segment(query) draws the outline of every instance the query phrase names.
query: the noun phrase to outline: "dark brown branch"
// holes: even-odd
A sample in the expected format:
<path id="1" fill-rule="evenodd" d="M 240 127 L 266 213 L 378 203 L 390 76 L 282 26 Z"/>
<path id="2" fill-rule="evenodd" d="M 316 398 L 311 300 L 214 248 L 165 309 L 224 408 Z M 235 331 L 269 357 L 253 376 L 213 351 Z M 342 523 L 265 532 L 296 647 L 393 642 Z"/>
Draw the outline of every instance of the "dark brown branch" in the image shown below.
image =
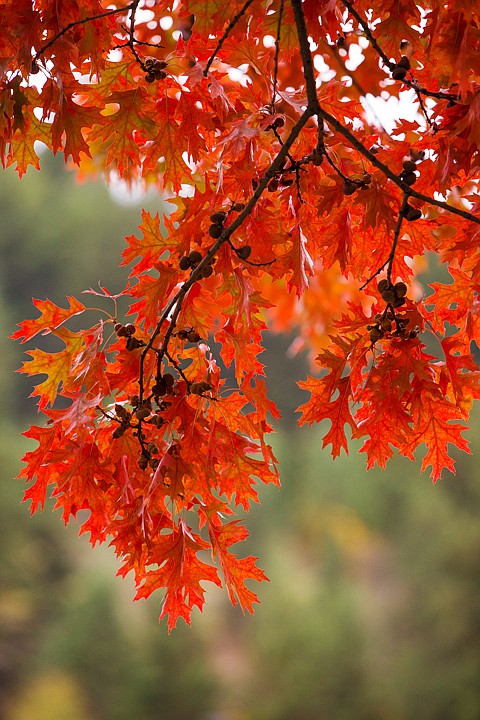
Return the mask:
<path id="1" fill-rule="evenodd" d="M 292 4 L 299 42 L 305 78 L 308 103 L 309 108 L 315 111 L 318 107 L 318 101 L 314 71 L 313 61 L 308 38 L 308 33 L 301 0 L 291 0 Z"/>
<path id="2" fill-rule="evenodd" d="M 243 16 L 248 8 L 255 0 L 247 0 L 237 14 L 233 17 L 219 41 L 213 53 L 209 59 L 205 68 L 202 74 L 206 77 L 208 74 L 209 69 L 213 62 L 217 54 L 220 50 L 228 36 L 242 16 Z"/>

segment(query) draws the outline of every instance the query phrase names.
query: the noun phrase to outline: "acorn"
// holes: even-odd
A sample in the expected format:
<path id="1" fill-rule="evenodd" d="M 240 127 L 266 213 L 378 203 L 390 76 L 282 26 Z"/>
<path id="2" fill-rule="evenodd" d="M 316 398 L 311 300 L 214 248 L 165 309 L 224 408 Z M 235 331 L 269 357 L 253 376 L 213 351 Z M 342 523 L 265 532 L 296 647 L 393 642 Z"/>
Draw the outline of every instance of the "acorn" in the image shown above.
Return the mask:
<path id="1" fill-rule="evenodd" d="M 136 328 L 134 324 L 133 323 L 129 323 L 125 325 L 125 330 L 128 336 L 135 334 L 136 330 Z"/>
<path id="2" fill-rule="evenodd" d="M 407 204 L 405 208 L 404 215 L 405 219 L 411 222 L 421 218 L 422 214 L 421 210 L 417 208 L 412 207 L 411 205 Z"/>
<path id="3" fill-rule="evenodd" d="M 383 330 L 379 328 L 375 327 L 370 331 L 369 336 L 370 340 L 373 345 L 376 342 L 384 336 Z"/>
<path id="4" fill-rule="evenodd" d="M 192 265 L 195 265 L 199 263 L 202 259 L 202 254 L 198 251 L 194 250 L 190 252 L 188 256 Z"/>
<path id="5" fill-rule="evenodd" d="M 126 430 L 126 426 L 118 425 L 120 426 L 116 427 L 111 436 L 115 439 L 117 439 L 123 436 Z"/>
<path id="6" fill-rule="evenodd" d="M 143 407 L 138 408 L 135 413 L 135 416 L 138 420 L 142 420 L 146 418 L 151 414 L 151 410 L 147 407 L 145 406 L 141 406 Z"/>
<path id="7" fill-rule="evenodd" d="M 407 285 L 403 282 L 400 281 L 395 284 L 394 289 L 396 294 L 398 298 L 402 298 L 406 296 L 407 290 Z"/>
<path id="8" fill-rule="evenodd" d="M 189 257 L 187 256 L 182 256 L 179 262 L 179 266 L 181 270 L 186 270 L 190 268 L 191 266 L 191 261 Z"/>
<path id="9" fill-rule="evenodd" d="M 139 457 L 137 461 L 138 466 L 141 470 L 145 470 L 146 469 L 148 465 L 149 459 L 146 455 L 142 453 Z"/>
<path id="10" fill-rule="evenodd" d="M 382 293 L 390 287 L 390 282 L 386 279 L 385 278 L 381 280 L 378 283 L 377 287 L 379 292 Z"/>
<path id="11" fill-rule="evenodd" d="M 196 330 L 192 329 L 187 334 L 186 338 L 189 342 L 194 343 L 198 342 L 200 340 L 200 336 Z"/>
<path id="12" fill-rule="evenodd" d="M 129 335 L 124 325 L 120 323 L 116 323 L 114 327 L 116 333 L 118 337 L 128 337 Z"/>
<path id="13" fill-rule="evenodd" d="M 397 67 L 398 67 L 405 68 L 403 69 L 409 70 L 411 66 L 409 58 L 405 55 L 403 55 L 399 61 L 398 60 Z"/>
<path id="14" fill-rule="evenodd" d="M 163 376 L 163 380 L 167 388 L 170 388 L 174 386 L 175 380 L 174 376 L 170 373 L 165 373 Z"/>
<path id="15" fill-rule="evenodd" d="M 162 377 L 157 380 L 157 381 L 152 387 L 152 392 L 156 397 L 163 396 L 166 394 L 167 390 L 167 386 L 164 378 Z"/>
<path id="16" fill-rule="evenodd" d="M 357 184 L 347 179 L 344 183 L 342 190 L 343 194 L 348 196 L 354 194 L 357 190 L 358 188 Z"/>
<path id="17" fill-rule="evenodd" d="M 312 161 L 315 166 L 319 166 L 322 164 L 324 155 L 318 148 L 315 148 L 311 154 Z"/>
<path id="18" fill-rule="evenodd" d="M 409 159 L 405 159 L 402 164 L 404 172 L 411 172 L 415 170 L 416 168 L 416 163 Z"/>
<path id="19" fill-rule="evenodd" d="M 123 405 L 117 404 L 115 404 L 115 413 L 117 417 L 123 420 L 128 420 L 130 416 L 130 414 Z"/>
<path id="20" fill-rule="evenodd" d="M 415 183 L 417 179 L 417 175 L 413 171 L 409 172 L 402 172 L 401 174 L 401 178 L 406 184 L 410 186 L 414 184 Z"/>
<path id="21" fill-rule="evenodd" d="M 209 226 L 208 232 L 210 236 L 214 239 L 218 239 L 221 235 L 223 230 L 223 224 L 214 223 Z"/>
<path id="22" fill-rule="evenodd" d="M 201 273 L 201 277 L 203 278 L 207 278 L 211 276 L 213 273 L 213 269 L 211 265 L 206 265 L 203 269 Z"/>
<path id="23" fill-rule="evenodd" d="M 227 213 L 223 211 L 219 211 L 212 214 L 210 217 L 211 222 L 215 224 L 223 224 L 227 218 Z"/>
<path id="24" fill-rule="evenodd" d="M 239 258 L 245 260 L 251 255 L 252 249 L 250 245 L 246 245 L 236 249 L 236 253 Z"/>
<path id="25" fill-rule="evenodd" d="M 245 204 L 241 202 L 235 202 L 232 206 L 232 210 L 236 212 L 240 212 L 244 210 L 245 208 Z"/>
<path id="26" fill-rule="evenodd" d="M 381 293 L 382 297 L 382 299 L 386 302 L 390 304 L 393 304 L 396 299 L 396 295 L 394 289 L 390 287 L 389 287 Z"/>

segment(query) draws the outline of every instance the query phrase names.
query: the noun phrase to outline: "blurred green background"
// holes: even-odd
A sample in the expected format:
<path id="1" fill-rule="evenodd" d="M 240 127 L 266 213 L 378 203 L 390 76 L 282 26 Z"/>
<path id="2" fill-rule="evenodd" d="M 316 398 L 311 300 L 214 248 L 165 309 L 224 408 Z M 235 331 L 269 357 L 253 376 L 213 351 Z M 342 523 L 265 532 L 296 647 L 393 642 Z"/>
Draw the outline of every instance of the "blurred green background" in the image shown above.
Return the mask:
<path id="1" fill-rule="evenodd" d="M 23 348 L 7 339 L 19 321 L 34 314 L 30 297 L 49 298 L 62 305 L 65 294 L 77 295 L 100 282 L 116 292 L 123 286 L 127 271 L 118 268 L 123 236 L 134 232 L 141 219 L 139 205 L 118 205 L 102 184 L 78 185 L 59 160 L 45 156 L 41 173 L 29 172 L 21 183 L 11 170 L 0 173 L 1 244 L 0 307 L 2 317 L 0 383 L 3 411 L 0 426 L 0 720 L 361 720 L 478 720 L 480 716 L 480 553 L 479 412 L 469 434 L 474 455 L 457 457 L 457 477 L 447 476 L 434 487 L 418 466 L 398 458 L 386 471 L 364 472 L 364 457 L 356 452 L 333 463 L 322 450 L 319 429 L 295 430 L 293 409 L 305 399 L 293 382 L 306 374 L 305 360 L 286 358 L 288 339 L 271 338 L 265 358 L 271 377 L 271 395 L 279 402 L 285 417 L 272 441 L 281 463 L 283 489 L 263 489 L 261 507 L 255 507 L 247 523 L 253 534 L 247 550 L 258 556 L 271 581 L 256 587 L 262 602 L 252 618 L 231 607 L 222 592 L 209 589 L 205 613 L 195 613 L 190 629 L 182 625 L 168 637 L 165 624 L 157 624 L 161 597 L 132 604 L 133 583 L 115 577 L 116 561 L 108 548 L 91 548 L 75 526 L 64 527 L 60 515 L 48 510 L 32 518 L 21 500 L 24 488 L 15 478 L 28 443 L 19 433 L 36 420 L 29 379 L 14 373 L 21 363 Z M 161 211 L 162 201 L 150 196 L 146 207 Z M 283 378 L 292 378 L 289 390 Z"/>

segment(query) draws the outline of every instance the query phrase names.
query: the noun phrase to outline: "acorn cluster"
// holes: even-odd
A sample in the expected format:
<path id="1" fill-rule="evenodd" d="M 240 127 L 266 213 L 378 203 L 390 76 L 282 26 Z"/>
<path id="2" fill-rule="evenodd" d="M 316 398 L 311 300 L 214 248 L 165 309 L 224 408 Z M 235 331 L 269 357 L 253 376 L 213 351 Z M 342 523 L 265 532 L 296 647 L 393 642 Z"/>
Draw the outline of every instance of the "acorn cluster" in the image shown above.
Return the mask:
<path id="1" fill-rule="evenodd" d="M 157 468 L 160 463 L 159 457 L 158 459 L 151 456 L 158 454 L 159 451 L 157 446 L 153 441 L 143 446 L 139 457 L 137 463 L 141 470 L 145 470 L 149 466 L 153 471 Z"/>
<path id="2" fill-rule="evenodd" d="M 124 337 L 127 339 L 126 348 L 127 350 L 131 351 L 145 345 L 144 341 L 134 337 L 136 330 L 136 326 L 132 323 L 128 323 L 124 325 L 118 322 L 114 324 L 114 329 L 118 337 Z"/>
<path id="3" fill-rule="evenodd" d="M 345 179 L 342 189 L 342 193 L 348 196 L 353 194 L 361 188 L 368 188 L 371 183 L 372 177 L 370 173 L 364 173 L 362 177 L 359 179 L 352 180 L 348 178 Z"/>
<path id="4" fill-rule="evenodd" d="M 406 330 L 411 319 L 399 317 L 390 307 L 386 312 L 374 316 L 375 323 L 367 326 L 370 342 L 374 345 L 377 341 L 382 339 L 386 336 L 390 338 L 414 339 L 418 333 L 414 330 Z"/>
<path id="5" fill-rule="evenodd" d="M 407 331 L 407 327 L 410 321 L 408 318 L 404 318 L 395 313 L 395 309 L 400 307 L 405 304 L 405 298 L 407 291 L 407 287 L 405 283 L 401 281 L 393 284 L 387 279 L 381 279 L 377 286 L 382 298 L 387 304 L 387 309 L 382 313 L 374 316 L 375 323 L 367 326 L 369 333 L 369 337 L 372 345 L 386 336 L 390 337 L 412 338 L 416 337 L 416 330 Z"/>
<path id="6" fill-rule="evenodd" d="M 200 336 L 198 332 L 195 329 L 192 328 L 188 329 L 182 329 L 173 334 L 181 340 L 185 340 L 189 342 L 194 343 L 199 342 Z"/>
<path id="7" fill-rule="evenodd" d="M 146 82 L 151 83 L 157 80 L 161 80 L 166 78 L 167 74 L 164 69 L 168 66 L 166 62 L 153 57 L 147 57 L 144 62 L 144 65 L 146 69 L 146 74 L 145 78 Z"/>
<path id="8" fill-rule="evenodd" d="M 228 213 L 222 210 L 214 213 L 210 216 L 211 224 L 208 230 L 209 235 L 214 239 L 218 239 L 221 235 L 223 231 L 225 222 L 228 217 Z"/>
<path id="9" fill-rule="evenodd" d="M 409 158 L 403 160 L 402 167 L 403 167 L 402 171 L 400 175 L 400 179 L 408 185 L 410 186 L 414 184 L 417 180 L 417 176 L 415 172 L 416 168 L 416 163 Z"/>
<path id="10" fill-rule="evenodd" d="M 201 253 L 196 250 L 192 250 L 189 254 L 181 257 L 179 261 L 179 266 L 181 270 L 185 270 L 190 269 L 194 270 L 198 265 L 201 261 L 203 257 Z M 213 273 L 213 266 L 216 262 L 216 258 L 212 257 L 207 265 L 203 269 L 200 276 L 201 278 L 205 278 L 210 277 Z"/>
<path id="11" fill-rule="evenodd" d="M 211 224 L 208 230 L 209 235 L 214 239 L 219 239 L 225 227 L 225 223 L 231 212 L 240 212 L 244 210 L 245 204 L 241 202 L 233 202 L 228 212 L 222 209 L 213 213 L 210 217 Z"/>
<path id="12" fill-rule="evenodd" d="M 404 54 L 394 67 L 392 71 L 392 79 L 401 81 L 405 79 L 407 73 L 411 66 L 409 58 Z"/>
<path id="13" fill-rule="evenodd" d="M 383 299 L 386 303 L 394 308 L 397 308 L 405 304 L 405 298 L 407 291 L 407 287 L 405 283 L 400 281 L 392 285 L 388 279 L 381 279 L 378 284 L 377 287 Z"/>

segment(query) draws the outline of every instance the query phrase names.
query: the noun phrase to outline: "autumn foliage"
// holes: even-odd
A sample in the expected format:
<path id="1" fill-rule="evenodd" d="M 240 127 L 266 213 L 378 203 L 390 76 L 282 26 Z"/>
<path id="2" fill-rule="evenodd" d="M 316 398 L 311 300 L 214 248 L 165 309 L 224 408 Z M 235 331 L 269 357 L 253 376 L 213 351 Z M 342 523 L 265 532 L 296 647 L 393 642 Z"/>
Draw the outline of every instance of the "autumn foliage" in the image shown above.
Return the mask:
<path id="1" fill-rule="evenodd" d="M 13 336 L 25 342 L 49 333 L 59 346 L 31 349 L 21 372 L 40 377 L 33 392 L 46 422 L 26 432 L 39 446 L 25 454 L 21 476 L 30 482 L 25 496 L 35 513 L 51 491 L 66 521 L 80 513 L 92 543 L 109 541 L 121 561 L 120 574 L 134 573 L 138 599 L 162 589 L 169 629 L 204 603 L 205 581 L 225 586 L 232 602 L 251 612 L 257 597 L 246 581 L 266 579 L 253 557 L 239 557 L 232 547 L 248 535 L 234 511 L 258 501 L 257 482 L 278 484 L 277 463 L 266 438 L 279 412 L 267 396 L 261 353 L 264 330 L 297 331 L 297 345 L 315 353 L 317 374 L 299 383 L 311 395 L 301 407 L 300 424 L 328 420 L 324 442 L 336 457 L 352 438 L 362 439 L 368 467 L 385 464 L 395 451 L 412 459 L 418 449 L 434 480 L 453 468 L 451 445 L 469 451 L 464 433 L 473 401 L 479 397 L 479 371 L 472 354 L 480 340 L 480 226 L 478 181 L 480 177 L 480 12 L 475 2 L 390 0 L 147 0 L 6 0 L 0 7 L 1 88 L 0 151 L 4 166 L 15 164 L 21 176 L 30 164 L 39 169 L 38 140 L 77 167 L 83 178 L 96 175 L 156 187 L 171 204 L 172 213 L 162 218 L 144 211 L 138 233 L 128 238 L 121 263 L 130 267 L 130 282 L 119 296 L 102 287 L 59 307 L 50 300 L 33 300 L 40 316 L 23 322 Z M 378 96 L 417 109 L 410 120 L 397 116 L 393 130 L 384 129 L 372 102 Z M 423 288 L 415 277 L 427 252 L 447 266 L 451 281 Z"/>

